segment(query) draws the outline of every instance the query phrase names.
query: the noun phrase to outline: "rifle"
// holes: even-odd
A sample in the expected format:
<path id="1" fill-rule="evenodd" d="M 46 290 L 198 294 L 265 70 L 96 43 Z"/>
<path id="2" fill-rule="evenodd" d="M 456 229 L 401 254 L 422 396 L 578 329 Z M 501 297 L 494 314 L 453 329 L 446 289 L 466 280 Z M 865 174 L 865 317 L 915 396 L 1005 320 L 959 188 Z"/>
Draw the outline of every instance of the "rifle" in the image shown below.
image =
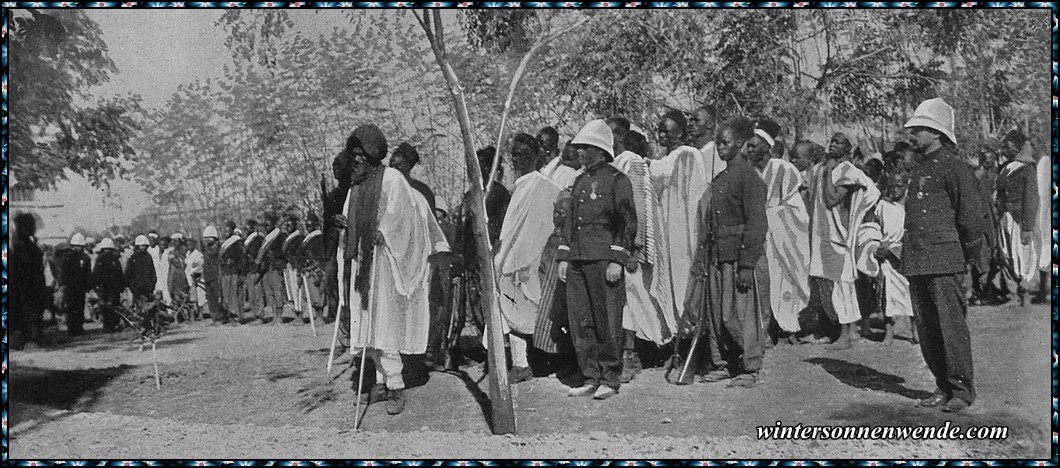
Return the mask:
<path id="1" fill-rule="evenodd" d="M 694 281 L 690 284 L 685 303 L 695 302 L 687 299 L 693 297 L 698 292 L 703 298 L 702 304 L 697 313 L 697 322 L 691 344 L 682 363 L 679 353 L 679 343 L 685 338 L 679 336 L 674 342 L 674 354 L 664 377 L 668 382 L 678 385 L 692 384 L 692 373 L 689 372 L 698 350 L 701 338 L 705 333 L 706 321 L 708 320 L 707 307 L 709 307 L 709 286 L 706 279 Z M 697 275 L 706 277 L 713 260 L 711 256 L 713 243 L 710 236 L 712 220 L 710 216 L 711 211 L 707 209 L 704 217 L 704 204 L 709 209 L 711 193 L 708 189 L 703 199 L 699 203 L 699 214 L 697 221 L 700 226 L 706 226 L 700 236 L 691 273 L 694 280 Z M 676 380 L 670 379 L 670 373 L 679 367 L 680 371 Z"/>

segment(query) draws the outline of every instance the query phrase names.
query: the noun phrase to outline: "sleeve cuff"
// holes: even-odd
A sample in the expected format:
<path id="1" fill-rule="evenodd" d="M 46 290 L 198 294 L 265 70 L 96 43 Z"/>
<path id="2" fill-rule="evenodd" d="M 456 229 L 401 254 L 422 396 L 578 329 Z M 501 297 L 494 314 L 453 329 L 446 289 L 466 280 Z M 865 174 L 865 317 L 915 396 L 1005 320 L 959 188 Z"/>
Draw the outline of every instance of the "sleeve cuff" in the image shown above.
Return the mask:
<path id="1" fill-rule="evenodd" d="M 630 256 L 629 250 L 617 245 L 611 245 L 609 254 L 608 258 L 613 262 L 618 263 L 624 265 L 628 260 Z"/>
<path id="2" fill-rule="evenodd" d="M 559 245 L 557 248 L 556 261 L 565 261 L 569 260 L 570 256 L 570 247 L 567 245 Z"/>

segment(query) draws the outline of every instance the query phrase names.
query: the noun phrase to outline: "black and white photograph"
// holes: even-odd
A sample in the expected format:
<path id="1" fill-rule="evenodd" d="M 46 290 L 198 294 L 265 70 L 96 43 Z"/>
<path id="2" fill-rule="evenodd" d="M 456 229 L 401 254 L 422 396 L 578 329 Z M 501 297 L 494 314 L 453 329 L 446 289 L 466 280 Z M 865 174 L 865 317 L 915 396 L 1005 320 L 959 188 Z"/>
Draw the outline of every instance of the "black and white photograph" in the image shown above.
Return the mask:
<path id="1" fill-rule="evenodd" d="M 3 435 L 6 461 L 137 460 L 446 460 L 639 461 L 690 460 L 838 461 L 1039 460 L 1056 462 L 1054 277 L 1055 10 L 1047 4 L 795 3 L 745 5 L 669 3 L 117 3 L 19 3 L 3 3 L 6 284 Z"/>

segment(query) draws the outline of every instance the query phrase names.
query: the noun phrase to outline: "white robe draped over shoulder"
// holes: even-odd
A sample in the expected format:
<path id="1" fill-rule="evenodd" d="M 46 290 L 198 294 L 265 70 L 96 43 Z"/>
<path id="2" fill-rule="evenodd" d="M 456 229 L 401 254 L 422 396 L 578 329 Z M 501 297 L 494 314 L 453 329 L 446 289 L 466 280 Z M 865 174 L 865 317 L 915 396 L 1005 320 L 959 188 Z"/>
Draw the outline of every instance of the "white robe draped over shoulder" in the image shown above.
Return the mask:
<path id="1" fill-rule="evenodd" d="M 779 159 L 770 159 L 761 174 L 767 188 L 766 214 L 769 228 L 766 239 L 765 253 L 769 265 L 770 289 L 770 303 L 774 317 L 783 330 L 790 333 L 799 331 L 798 314 L 809 302 L 809 217 L 805 203 L 800 191 L 804 181 L 800 172 L 792 163 Z"/>
<path id="2" fill-rule="evenodd" d="M 541 276 L 538 272 L 544 248 L 554 229 L 553 216 L 554 204 L 563 188 L 539 171 L 534 171 L 521 177 L 516 181 L 500 234 L 500 248 L 493 261 L 497 271 L 501 310 L 505 321 L 505 332 L 513 331 L 523 334 L 533 334 L 542 293 Z"/>
<path id="3" fill-rule="evenodd" d="M 378 230 L 385 242 L 375 245 L 370 277 L 371 285 L 367 311 L 361 308 L 361 298 L 356 288 L 346 292 L 340 285 L 340 306 L 351 304 L 351 353 L 366 346 L 387 353 L 420 354 L 425 352 L 429 327 L 429 306 L 428 302 L 429 276 L 428 257 L 433 254 L 450 249 L 425 199 L 409 185 L 401 173 L 393 168 L 384 168 L 380 198 Z M 340 267 L 340 279 L 351 273 L 342 268 L 346 242 L 341 239 L 337 255 Z M 351 199 L 347 193 L 343 213 L 348 212 Z M 358 271 L 358 262 L 354 259 L 350 271 Z M 368 233 L 363 238 L 369 241 L 375 237 L 374 233 Z"/>
<path id="4" fill-rule="evenodd" d="M 695 253 L 699 230 L 696 221 L 699 200 L 708 189 L 714 177 L 727 166 L 718 156 L 713 141 L 703 148 L 706 152 L 687 146 L 680 146 L 661 159 L 650 161 L 649 171 L 659 202 L 659 213 L 666 240 L 665 250 L 660 250 L 660 255 L 668 257 L 671 282 L 671 302 L 678 307 L 683 307 L 690 278 L 690 271 Z"/>
<path id="5" fill-rule="evenodd" d="M 841 324 L 849 324 L 861 319 L 854 286 L 856 275 L 856 248 L 858 240 L 858 231 L 866 214 L 874 208 L 880 197 L 880 191 L 866 174 L 851 163 L 845 161 L 838 164 L 830 174 L 834 187 L 846 186 L 852 190 L 849 210 L 845 218 L 839 206 L 829 209 L 824 199 L 822 182 L 819 178 L 820 171 L 826 170 L 822 162 L 811 170 L 811 200 L 814 209 L 811 216 L 810 253 L 810 276 L 824 278 L 834 282 L 832 299 Z"/>

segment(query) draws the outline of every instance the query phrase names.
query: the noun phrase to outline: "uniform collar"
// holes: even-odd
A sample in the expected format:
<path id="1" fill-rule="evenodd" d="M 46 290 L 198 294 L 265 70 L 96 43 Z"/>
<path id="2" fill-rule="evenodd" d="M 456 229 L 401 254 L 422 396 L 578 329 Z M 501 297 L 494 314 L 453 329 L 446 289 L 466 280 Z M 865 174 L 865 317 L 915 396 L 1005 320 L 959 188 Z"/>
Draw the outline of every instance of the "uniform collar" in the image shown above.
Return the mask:
<path id="1" fill-rule="evenodd" d="M 589 174 L 597 171 L 602 168 L 610 166 L 610 161 L 604 160 L 593 165 L 584 168 L 584 173 Z"/>
<path id="2" fill-rule="evenodd" d="M 927 160 L 938 160 L 947 158 L 954 154 L 953 148 L 948 145 L 944 144 L 937 149 L 924 155 Z"/>

